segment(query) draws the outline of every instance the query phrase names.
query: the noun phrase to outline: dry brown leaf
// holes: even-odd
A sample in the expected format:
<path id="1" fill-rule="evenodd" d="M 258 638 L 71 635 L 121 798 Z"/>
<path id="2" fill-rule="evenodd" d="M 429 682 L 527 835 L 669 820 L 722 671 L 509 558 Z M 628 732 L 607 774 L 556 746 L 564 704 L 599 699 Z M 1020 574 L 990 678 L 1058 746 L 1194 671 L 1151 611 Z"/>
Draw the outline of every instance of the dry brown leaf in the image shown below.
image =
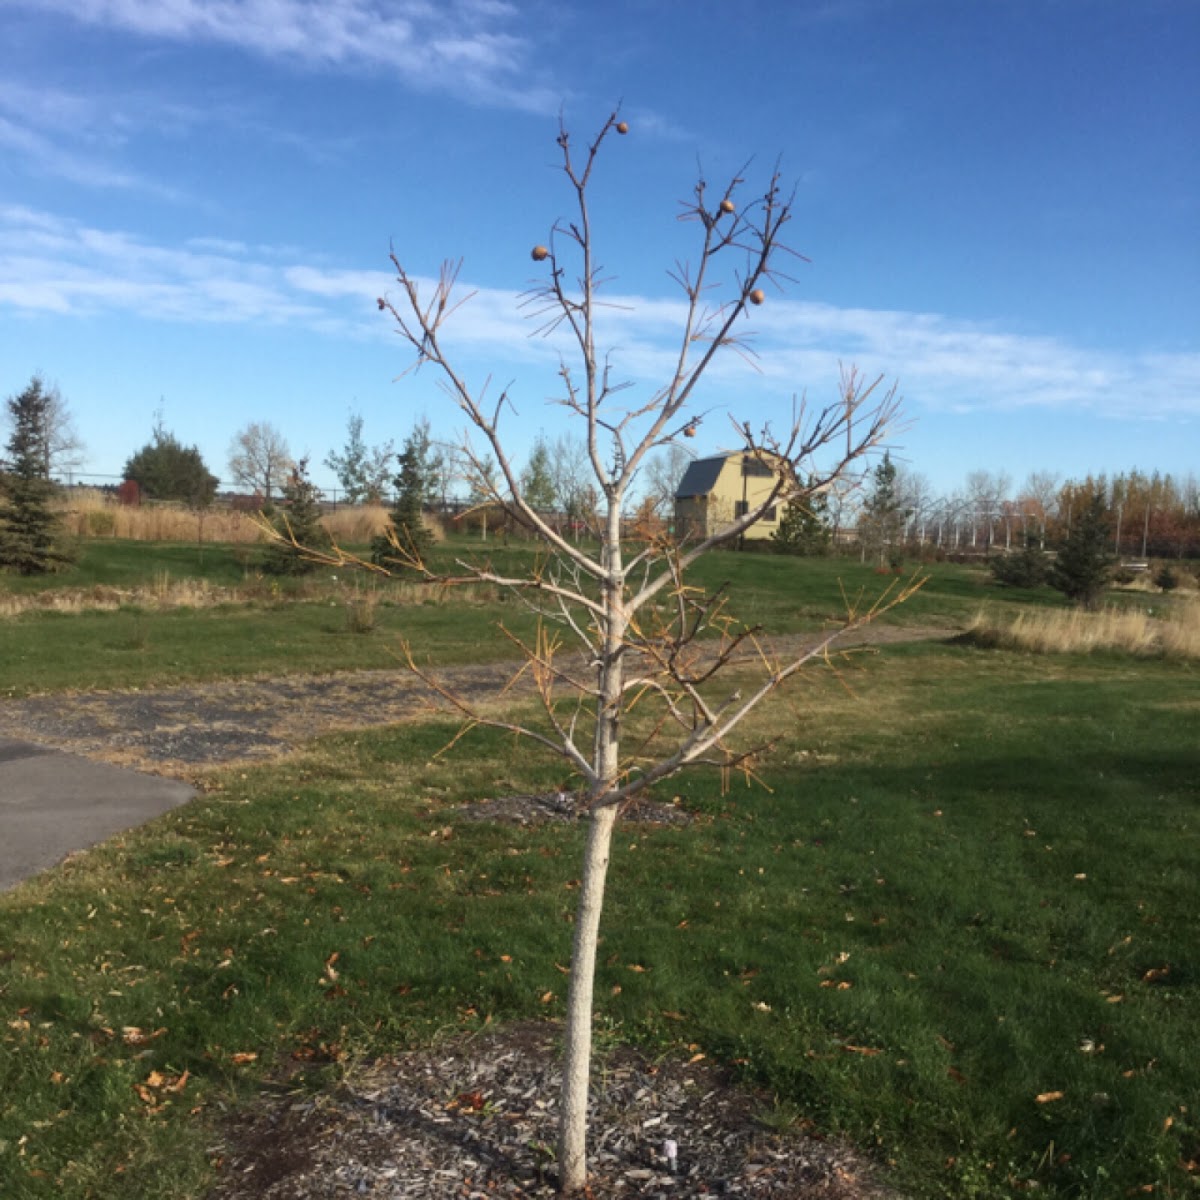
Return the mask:
<path id="1" fill-rule="evenodd" d="M 1050 1091 L 1038 1094 L 1035 1098 L 1037 1103 L 1041 1104 L 1053 1102 L 1063 1099 L 1065 1094 L 1063 1091 Z"/>
<path id="2" fill-rule="evenodd" d="M 235 1064 L 242 1064 L 252 1062 L 256 1060 L 258 1056 L 257 1052 L 238 1052 L 231 1055 L 231 1062 Z"/>

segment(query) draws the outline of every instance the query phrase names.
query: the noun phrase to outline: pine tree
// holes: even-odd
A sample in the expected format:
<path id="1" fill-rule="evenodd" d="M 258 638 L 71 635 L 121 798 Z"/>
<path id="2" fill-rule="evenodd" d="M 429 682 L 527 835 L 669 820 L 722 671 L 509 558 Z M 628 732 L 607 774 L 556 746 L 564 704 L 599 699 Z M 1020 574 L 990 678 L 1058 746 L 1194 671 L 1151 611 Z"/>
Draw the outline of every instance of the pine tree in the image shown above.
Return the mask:
<path id="1" fill-rule="evenodd" d="M 297 575 L 309 573 L 318 565 L 303 554 L 301 547 L 316 550 L 328 548 L 332 541 L 320 521 L 319 491 L 308 478 L 308 460 L 306 456 L 297 462 L 290 477 L 283 490 L 283 501 L 271 523 L 285 540 L 271 542 L 267 549 L 262 569 L 269 573 L 281 575 Z"/>
<path id="2" fill-rule="evenodd" d="M 1049 574 L 1049 583 L 1081 607 L 1093 610 L 1099 606 L 1115 558 L 1108 550 L 1110 536 L 1106 502 L 1103 494 L 1097 491 L 1074 524 Z"/>
<path id="3" fill-rule="evenodd" d="M 195 507 L 203 507 L 212 502 L 219 481 L 207 468 L 197 446 L 184 446 L 176 436 L 164 428 L 161 412 L 156 418 L 151 441 L 129 458 L 124 466 L 124 478 L 137 482 L 146 498 L 162 500 L 179 500 Z"/>
<path id="4" fill-rule="evenodd" d="M 1026 539 L 1024 548 L 1016 554 L 1002 554 L 991 559 L 990 566 L 995 581 L 1004 586 L 1027 588 L 1037 588 L 1046 582 L 1051 560 L 1041 548 L 1039 538 L 1031 533 Z"/>
<path id="5" fill-rule="evenodd" d="M 62 543 L 60 521 L 51 506 L 55 488 L 47 473 L 49 439 L 51 434 L 52 395 L 36 375 L 24 390 L 6 401 L 13 429 L 7 444 L 7 459 L 0 477 L 0 565 L 26 575 L 46 573 L 60 569 L 72 560 Z"/>
<path id="6" fill-rule="evenodd" d="M 524 495 L 529 504 L 540 511 L 548 511 L 554 508 L 555 500 L 555 490 L 549 449 L 544 439 L 540 436 L 533 446 L 527 465 L 521 474 L 521 483 Z"/>
<path id="7" fill-rule="evenodd" d="M 865 558 L 868 554 L 876 558 L 880 566 L 895 559 L 901 552 L 900 544 L 903 532 L 904 518 L 897 492 L 896 477 L 898 473 L 887 452 L 874 470 L 872 490 L 865 503 L 863 515 L 859 523 L 859 538 Z"/>
<path id="8" fill-rule="evenodd" d="M 389 533 L 377 535 L 371 543 L 371 558 L 374 563 L 391 568 L 412 566 L 423 561 L 433 542 L 433 535 L 423 521 L 423 502 L 429 487 L 425 458 L 419 441 L 410 435 L 399 457 L 399 472 L 395 478 L 396 498 L 389 516 L 391 527 Z"/>
<path id="9" fill-rule="evenodd" d="M 775 547 L 779 552 L 803 556 L 822 556 L 829 552 L 832 532 L 827 520 L 828 500 L 824 493 L 812 493 L 806 496 L 789 501 L 781 517 L 778 527 L 770 536 Z"/>

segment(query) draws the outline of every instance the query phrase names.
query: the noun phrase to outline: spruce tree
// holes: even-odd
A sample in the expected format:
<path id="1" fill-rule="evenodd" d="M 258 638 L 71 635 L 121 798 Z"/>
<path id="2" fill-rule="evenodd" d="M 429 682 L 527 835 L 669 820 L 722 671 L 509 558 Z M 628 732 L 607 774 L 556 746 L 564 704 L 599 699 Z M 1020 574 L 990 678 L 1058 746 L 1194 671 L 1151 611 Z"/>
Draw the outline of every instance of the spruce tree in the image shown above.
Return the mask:
<path id="1" fill-rule="evenodd" d="M 1108 550 L 1110 536 L 1107 509 L 1103 495 L 1097 492 L 1074 524 L 1049 574 L 1050 584 L 1080 606 L 1091 610 L 1099 607 L 1115 558 Z"/>
<path id="2" fill-rule="evenodd" d="M 331 543 L 330 537 L 320 522 L 319 491 L 308 478 L 308 458 L 303 456 L 296 464 L 283 490 L 283 500 L 271 523 L 285 540 L 272 542 L 267 548 L 263 569 L 269 573 L 283 575 L 299 575 L 311 572 L 318 565 L 304 555 L 302 548 L 320 550 L 328 547 Z"/>
<path id="3" fill-rule="evenodd" d="M 61 523 L 50 505 L 56 488 L 48 475 L 48 450 L 51 427 L 53 397 L 36 375 L 21 393 L 11 397 L 6 401 L 13 428 L 7 444 L 7 457 L 0 475 L 0 566 L 27 575 L 46 573 L 60 569 L 72 560 L 62 543 Z"/>
<path id="4" fill-rule="evenodd" d="M 831 540 L 831 530 L 827 520 L 828 501 L 824 494 L 814 493 L 788 502 L 781 517 L 778 527 L 771 535 L 772 542 L 779 552 L 803 556 L 819 556 L 828 554 Z"/>
<path id="5" fill-rule="evenodd" d="M 894 566 L 902 553 L 901 541 L 904 529 L 904 515 L 897 492 L 897 470 L 886 451 L 883 460 L 874 468 L 871 494 L 867 497 L 859 524 L 859 538 L 864 556 L 876 557 L 880 567 L 891 561 Z"/>
<path id="6" fill-rule="evenodd" d="M 399 472 L 395 479 L 396 499 L 389 515 L 391 530 L 374 538 L 371 545 L 373 563 L 393 569 L 411 566 L 423 561 L 433 542 L 433 536 L 423 519 L 423 502 L 429 487 L 425 459 L 420 446 L 410 436 L 399 457 Z"/>
<path id="7" fill-rule="evenodd" d="M 1037 536 L 1030 534 L 1026 539 L 1023 549 L 1015 554 L 999 555 L 991 560 L 990 567 L 995 581 L 1004 586 L 1027 588 L 1036 588 L 1045 583 L 1050 567 L 1050 559 L 1041 548 Z"/>

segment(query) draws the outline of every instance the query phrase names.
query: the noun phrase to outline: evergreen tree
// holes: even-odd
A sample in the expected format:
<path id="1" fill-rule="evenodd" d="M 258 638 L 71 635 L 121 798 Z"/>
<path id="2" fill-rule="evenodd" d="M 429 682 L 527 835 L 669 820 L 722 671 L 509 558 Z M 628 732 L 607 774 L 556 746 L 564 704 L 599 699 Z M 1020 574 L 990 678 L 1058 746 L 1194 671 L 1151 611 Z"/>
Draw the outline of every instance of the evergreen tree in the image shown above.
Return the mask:
<path id="1" fill-rule="evenodd" d="M 186 447 L 171 433 L 165 430 L 160 413 L 156 420 L 151 441 L 129 459 L 124 466 L 124 477 L 137 482 L 143 494 L 152 499 L 183 501 L 194 506 L 203 506 L 212 501 L 219 480 L 207 469 L 197 446 Z"/>
<path id="2" fill-rule="evenodd" d="M 883 459 L 874 469 L 871 494 L 867 498 L 859 525 L 859 540 L 865 556 L 876 557 L 880 566 L 892 560 L 900 553 L 904 519 L 897 489 L 897 470 L 886 451 Z"/>
<path id="3" fill-rule="evenodd" d="M 394 569 L 422 562 L 433 542 L 433 536 L 423 519 L 423 505 L 429 486 L 427 429 L 424 443 L 415 430 L 406 441 L 399 457 L 399 472 L 395 479 L 396 495 L 394 505 L 389 514 L 391 530 L 374 538 L 371 545 L 371 558 L 374 563 Z"/>
<path id="4" fill-rule="evenodd" d="M 1040 538 L 1031 534 L 1026 537 L 1025 547 L 1017 554 L 1003 554 L 991 559 L 990 566 L 995 581 L 1003 586 L 1035 588 L 1045 583 L 1050 569 L 1050 559 L 1040 547 Z"/>
<path id="5" fill-rule="evenodd" d="M 287 540 L 271 542 L 266 551 L 263 568 L 268 573 L 282 575 L 299 575 L 311 572 L 318 565 L 304 555 L 302 548 L 321 550 L 332 544 L 328 533 L 320 523 L 319 491 L 308 478 L 308 458 L 304 457 L 297 461 L 290 477 L 283 489 L 283 501 L 272 520 L 272 526 Z"/>
<path id="6" fill-rule="evenodd" d="M 48 474 L 48 451 L 52 429 L 52 395 L 36 375 L 21 393 L 11 397 L 6 402 L 13 430 L 7 442 L 7 457 L 0 475 L 0 566 L 27 575 L 51 572 L 68 564 L 72 557 L 62 545 L 60 521 L 51 506 L 55 488 Z"/>
<path id="7" fill-rule="evenodd" d="M 523 495 L 527 502 L 534 508 L 540 511 L 549 511 L 555 507 L 555 489 L 549 449 L 544 439 L 540 436 L 532 448 L 529 460 L 521 474 L 520 480 Z"/>
<path id="8" fill-rule="evenodd" d="M 1115 557 L 1108 551 L 1110 535 L 1106 502 L 1102 493 L 1097 492 L 1074 523 L 1049 574 L 1049 583 L 1083 608 L 1094 609 L 1099 606 Z"/>
<path id="9" fill-rule="evenodd" d="M 779 552 L 803 556 L 822 556 L 829 552 L 832 531 L 828 523 L 828 499 L 823 493 L 811 493 L 805 496 L 788 501 L 777 528 L 770 536 L 776 548 Z"/>
<path id="10" fill-rule="evenodd" d="M 395 455 L 392 441 L 373 447 L 367 445 L 362 437 L 363 419 L 361 415 L 352 412 L 348 420 L 346 443 L 342 453 L 331 452 L 324 461 L 326 466 L 335 471 L 343 490 L 345 501 L 350 504 L 358 504 L 363 502 L 378 503 L 383 493 L 391 462 Z"/>
<path id="11" fill-rule="evenodd" d="M 1170 592 L 1179 586 L 1179 578 L 1169 564 L 1163 564 L 1154 576 L 1154 584 L 1165 593 Z"/>

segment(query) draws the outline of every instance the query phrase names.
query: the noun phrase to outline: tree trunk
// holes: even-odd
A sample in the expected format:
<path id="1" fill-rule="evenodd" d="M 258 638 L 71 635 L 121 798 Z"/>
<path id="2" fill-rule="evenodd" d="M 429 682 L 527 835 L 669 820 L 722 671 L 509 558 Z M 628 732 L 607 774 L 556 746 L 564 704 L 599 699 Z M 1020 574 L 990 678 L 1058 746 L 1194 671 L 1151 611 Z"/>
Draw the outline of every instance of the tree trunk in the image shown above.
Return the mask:
<path id="1" fill-rule="evenodd" d="M 594 977 L 599 927 L 613 831 L 617 817 L 617 807 L 611 805 L 593 811 L 590 820 L 575 928 L 565 1036 L 566 1040 L 559 1140 L 560 1189 L 565 1193 L 577 1192 L 585 1188 L 587 1176 L 586 1138 L 591 1045 Z"/>

